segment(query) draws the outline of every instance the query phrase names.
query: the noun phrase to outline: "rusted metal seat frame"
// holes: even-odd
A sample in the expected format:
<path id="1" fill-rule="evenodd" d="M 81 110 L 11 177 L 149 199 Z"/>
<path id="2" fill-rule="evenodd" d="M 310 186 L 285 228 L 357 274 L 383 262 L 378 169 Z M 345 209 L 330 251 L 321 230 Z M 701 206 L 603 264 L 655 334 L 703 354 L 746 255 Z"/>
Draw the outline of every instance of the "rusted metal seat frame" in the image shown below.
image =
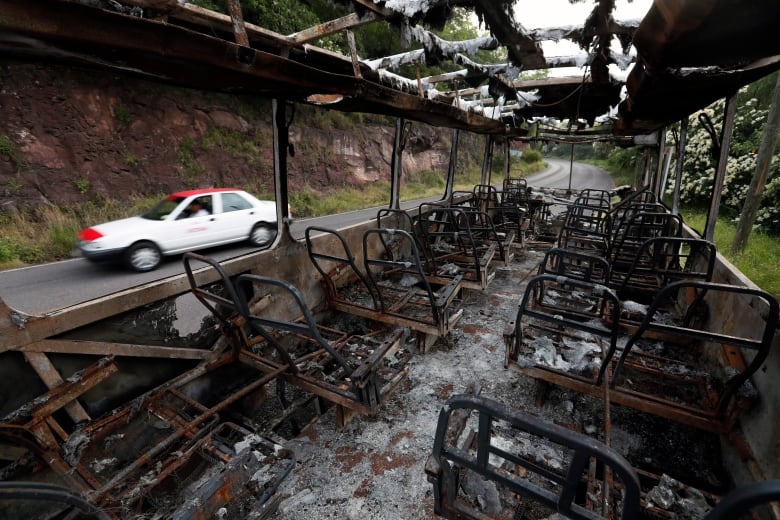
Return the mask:
<path id="1" fill-rule="evenodd" d="M 754 375 L 769 355 L 778 321 L 778 302 L 770 294 L 759 289 L 692 280 L 681 280 L 663 287 L 649 307 L 644 319 L 629 338 L 612 369 L 610 394 L 613 401 L 680 422 L 713 431 L 719 432 L 730 426 L 731 414 L 736 412 L 730 406 L 740 387 Z M 747 362 L 746 367 L 723 382 L 723 389 L 714 396 L 708 395 L 713 404 L 707 408 L 701 403 L 680 403 L 664 395 L 648 394 L 628 387 L 623 373 L 630 369 L 649 374 L 658 383 L 664 376 L 664 370 L 667 365 L 674 369 L 669 376 L 680 382 L 673 360 L 666 358 L 655 361 L 649 356 L 635 352 L 638 342 L 647 335 L 665 335 L 669 337 L 683 337 L 695 344 L 688 348 L 709 349 L 718 346 L 753 352 L 750 357 L 742 356 L 742 360 Z M 697 295 L 688 312 L 706 297 L 718 298 L 727 293 L 748 295 L 767 303 L 766 323 L 763 331 L 757 331 L 759 339 L 740 337 L 710 330 L 702 330 L 686 324 L 678 325 L 657 319 L 656 315 L 677 295 L 691 290 Z M 710 389 L 709 373 L 705 372 L 703 381 L 697 381 L 698 377 L 687 378 L 690 384 Z"/>
<path id="2" fill-rule="evenodd" d="M 514 257 L 514 252 L 513 245 L 518 227 L 504 227 L 499 232 L 499 228 L 494 224 L 493 217 L 486 212 L 474 209 L 465 209 L 465 214 L 469 220 L 469 227 L 476 242 L 478 247 L 478 251 L 483 254 L 493 247 L 495 250 L 494 259 L 499 261 L 505 265 L 508 265 Z"/>
<path id="3" fill-rule="evenodd" d="M 416 229 L 416 223 L 407 210 L 386 208 L 383 208 L 377 211 L 377 229 L 401 229 L 406 231 L 412 236 L 423 264 L 425 272 L 430 272 L 434 263 L 433 259 L 429 257 L 429 251 L 420 243 L 420 231 Z M 394 253 L 387 244 L 385 250 L 386 258 L 392 258 Z M 387 225 L 388 220 L 394 220 L 393 225 Z"/>
<path id="4" fill-rule="evenodd" d="M 248 301 L 259 293 L 279 289 L 281 297 L 289 299 L 299 317 L 295 319 L 270 316 L 250 315 L 248 319 L 262 339 L 253 343 L 250 349 L 241 352 L 240 359 L 266 373 L 275 373 L 288 382 L 337 405 L 337 417 L 340 427 L 354 414 L 375 415 L 387 396 L 401 382 L 408 372 L 408 367 L 404 361 L 383 384 L 378 374 L 385 361 L 401 349 L 403 330 L 398 328 L 390 330 L 377 330 L 376 335 L 384 331 L 388 338 L 378 343 L 369 336 L 350 336 L 336 329 L 329 329 L 318 324 L 311 313 L 301 293 L 291 284 L 286 281 L 252 274 L 241 274 L 235 282 L 240 296 Z M 289 341 L 295 350 L 303 353 L 292 360 L 297 367 L 297 371 L 287 370 L 272 353 L 288 349 L 282 344 Z M 342 354 L 351 351 L 351 344 L 358 350 L 371 344 L 376 347 L 356 364 L 351 364 Z M 337 337 L 334 341 L 327 340 L 324 336 L 330 332 Z M 269 351 L 265 345 L 273 346 Z"/>
<path id="5" fill-rule="evenodd" d="M 62 511 L 66 518 L 95 518 L 99 520 L 109 520 L 113 519 L 106 512 L 85 500 L 82 494 L 69 488 L 52 484 L 39 482 L 25 482 L 14 481 L 10 482 L 0 482 L 0 501 L 14 500 L 21 501 L 29 501 L 37 503 L 43 501 L 57 503 L 67 507 L 70 511 Z M 74 515 L 78 510 L 78 516 Z"/>
<path id="6" fill-rule="evenodd" d="M 189 398 L 175 388 L 165 388 L 154 392 L 98 421 L 87 425 L 81 431 L 89 440 L 80 451 L 80 459 L 90 459 L 108 455 L 103 447 L 106 439 L 112 435 L 119 439 L 115 444 L 125 444 L 138 451 L 127 459 L 118 462 L 118 471 L 98 479 L 93 473 L 92 478 L 97 485 L 92 495 L 93 500 L 105 507 L 127 507 L 150 493 L 187 464 L 197 452 L 202 451 L 206 437 L 219 424 L 219 416 L 200 403 Z M 149 474 L 149 466 L 157 466 L 152 479 Z M 147 442 L 143 445 L 137 444 L 142 435 Z M 155 425 L 156 421 L 166 425 L 162 430 Z M 138 491 L 135 487 L 144 489 L 140 496 L 134 496 Z M 120 450 L 114 445 L 111 453 L 117 454 Z"/>
<path id="7" fill-rule="evenodd" d="M 514 184 L 511 192 L 499 191 L 492 185 L 477 184 L 473 189 L 473 209 L 486 214 L 489 218 L 471 218 L 472 231 L 478 234 L 477 227 L 492 234 L 491 226 L 497 233 L 501 233 L 505 236 L 499 255 L 502 260 L 507 258 L 507 253 L 511 252 L 511 244 L 517 239 L 522 241 L 524 233 L 528 228 L 530 224 L 527 219 L 528 214 L 527 195 L 525 189 L 516 188 Z M 490 227 L 485 221 L 490 220 Z"/>
<path id="8" fill-rule="evenodd" d="M 527 210 L 528 194 L 528 189 L 527 180 L 524 178 L 514 178 L 510 177 L 504 179 L 502 183 L 502 189 L 503 195 L 502 200 L 502 204 L 514 204 L 523 207 Z"/>
<path id="9" fill-rule="evenodd" d="M 144 498 L 186 466 L 195 454 L 207 449 L 208 436 L 219 423 L 219 413 L 228 406 L 273 380 L 279 372 L 255 380 L 210 409 L 189 398 L 173 386 L 166 386 L 148 393 L 129 404 L 98 419 L 79 425 L 73 435 L 76 440 L 64 439 L 63 446 L 52 446 L 40 452 L 45 463 L 73 489 L 81 493 L 94 507 L 104 510 L 131 510 L 139 507 Z M 136 453 L 117 464 L 115 471 L 99 476 L 85 461 L 103 459 L 119 452 L 115 444 L 123 442 Z M 83 387 L 82 392 L 88 390 L 94 377 L 85 372 L 83 378 L 74 379 L 70 384 Z M 104 444 L 110 435 L 118 438 L 111 451 L 106 451 Z M 140 434 L 144 434 L 145 444 L 139 444 Z M 49 400 L 49 406 L 55 406 L 58 399 Z M 99 375 L 94 366 L 89 371 Z M 166 428 L 160 428 L 157 422 L 165 424 Z M 101 363 L 110 368 L 114 363 Z M 201 374 L 199 369 L 192 373 Z"/>
<path id="10" fill-rule="evenodd" d="M 594 206 L 575 203 L 568 207 L 557 243 L 557 247 L 564 249 L 602 256 L 606 257 L 609 246 L 611 231 L 611 221 L 609 217 L 609 207 Z"/>
<path id="11" fill-rule="evenodd" d="M 100 359 L 71 376 L 66 380 L 23 406 L 0 419 L 0 439 L 8 439 L 12 444 L 23 447 L 50 468 L 72 488 L 84 492 L 94 489 L 96 484 L 89 471 L 79 465 L 66 461 L 63 455 L 63 446 L 76 432 L 67 432 L 53 415 L 119 370 L 112 355 Z"/>
<path id="12" fill-rule="evenodd" d="M 612 205 L 611 215 L 614 221 L 620 220 L 624 218 L 628 218 L 640 210 L 636 209 L 641 207 L 641 211 L 646 211 L 650 205 L 657 208 L 660 203 L 656 194 L 647 187 L 645 187 L 630 194 L 617 203 Z"/>
<path id="13" fill-rule="evenodd" d="M 606 286 L 610 278 L 610 267 L 608 262 L 600 256 L 559 248 L 552 248 L 547 251 L 539 266 L 538 274 L 552 274 L 599 284 Z"/>
<path id="14" fill-rule="evenodd" d="M 494 186 L 487 184 L 476 184 L 473 189 L 473 200 L 472 204 L 473 208 L 486 213 L 500 205 L 501 199 L 498 191 Z"/>
<path id="15" fill-rule="evenodd" d="M 612 193 L 608 190 L 595 189 L 591 188 L 587 188 L 580 191 L 575 201 L 575 204 L 594 207 L 605 208 L 609 211 L 611 211 L 611 203 Z"/>
<path id="16" fill-rule="evenodd" d="M 435 513 L 450 519 L 469 518 L 482 520 L 489 518 L 472 504 L 458 497 L 463 472 L 470 471 L 512 493 L 528 498 L 570 518 L 591 520 L 604 517 L 588 509 L 595 501 L 607 498 L 591 496 L 596 487 L 588 481 L 589 474 L 595 474 L 594 466 L 601 468 L 614 479 L 616 475 L 621 485 L 606 485 L 601 487 L 621 494 L 622 518 L 627 520 L 637 517 L 640 504 L 640 484 L 637 475 L 631 466 L 619 453 L 597 440 L 480 396 L 459 395 L 449 398 L 440 411 L 432 452 L 425 467 L 428 480 L 433 484 Z M 497 435 L 493 428 L 498 421 L 506 423 L 515 431 L 529 434 L 540 443 L 550 443 L 566 449 L 571 458 L 560 471 L 547 467 L 541 463 L 511 452 L 503 441 L 500 446 L 493 442 Z M 462 430 L 466 424 L 462 415 L 476 414 L 477 431 L 469 436 L 460 447 L 456 444 Z M 498 457 L 520 471 L 515 471 L 495 465 L 490 459 Z M 532 481 L 531 475 L 554 485 L 555 489 L 548 489 Z M 585 485 L 590 493 L 578 493 Z M 584 502 L 575 503 L 584 495 Z"/>
<path id="17" fill-rule="evenodd" d="M 351 337 L 340 331 L 319 325 L 314 318 L 299 291 L 286 281 L 256 275 L 242 274 L 232 283 L 218 262 L 210 258 L 188 252 L 184 263 L 198 298 L 233 330 L 237 331 L 241 344 L 238 354 L 238 359 L 266 374 L 290 383 L 337 405 L 339 421 L 346 422 L 352 413 L 375 414 L 383 398 L 402 378 L 408 369 L 402 368 L 392 382 L 379 388 L 377 384 L 376 369 L 384 357 L 391 355 L 400 348 L 402 329 L 392 332 L 389 339 L 377 348 L 372 356 L 356 367 L 351 365 L 339 351 L 349 342 L 373 342 L 370 338 Z M 295 304 L 296 316 L 290 319 L 252 314 L 249 305 L 256 288 L 264 286 L 278 288 Z M 339 382 L 330 382 L 300 370 L 301 359 L 295 359 L 279 339 L 279 334 L 295 337 L 297 342 L 308 343 L 311 354 L 307 360 L 322 366 L 332 363 L 338 367 L 337 374 L 329 374 Z M 197 286 L 189 259 L 205 262 L 218 272 L 229 296 L 225 297 Z M 256 354 L 262 342 L 262 355 Z M 234 311 L 238 312 L 240 319 L 236 319 Z"/>
<path id="18" fill-rule="evenodd" d="M 249 481 L 253 488 L 261 491 L 252 494 L 252 511 L 256 512 L 261 511 L 259 518 L 266 518 L 274 512 L 281 498 L 276 494 L 281 484 L 290 474 L 297 464 L 295 453 L 291 450 L 257 435 L 237 424 L 229 422 L 221 422 L 204 440 L 202 449 L 210 456 L 223 462 L 224 466 L 223 471 L 212 474 L 203 484 L 199 486 L 194 494 L 171 515 L 172 520 L 181 520 L 202 517 L 205 505 L 211 506 L 205 510 L 215 511 L 214 517 L 218 514 L 220 507 L 237 502 Z M 238 441 L 246 441 L 251 439 L 251 443 L 239 452 L 235 454 L 235 446 Z"/>
<path id="19" fill-rule="evenodd" d="M 377 311 L 382 310 L 380 300 L 374 289 L 358 266 L 351 248 L 342 234 L 335 230 L 317 226 L 309 226 L 305 231 L 307 250 L 310 260 L 320 274 L 324 284 L 329 304 L 332 308 L 346 312 L 351 308 L 356 307 L 354 291 L 359 291 L 371 300 L 372 310 Z M 312 238 L 313 233 L 320 233 L 336 240 L 335 245 L 341 247 L 337 253 L 322 252 L 322 248 L 317 246 Z M 354 293 L 349 297 L 344 292 Z"/>
<path id="20" fill-rule="evenodd" d="M 406 326 L 416 331 L 437 336 L 445 336 L 455 324 L 462 314 L 462 309 L 455 309 L 456 300 L 460 297 L 462 277 L 446 278 L 431 277 L 425 273 L 417 248 L 417 243 L 413 235 L 403 230 L 381 229 L 367 229 L 363 236 L 363 261 L 367 280 L 377 294 L 382 316 L 378 316 L 373 312 L 366 312 L 363 308 L 352 309 L 356 314 L 401 326 Z M 410 277 L 417 282 L 411 286 L 392 282 L 399 277 Z M 379 241 L 384 247 L 384 252 L 373 245 L 372 239 Z M 381 251 L 384 255 L 378 256 Z"/>
<path id="21" fill-rule="evenodd" d="M 306 230 L 307 243 L 310 259 L 325 280 L 327 291 L 329 308 L 390 325 L 408 327 L 417 332 L 438 337 L 446 335 L 462 314 L 462 310 L 453 308 L 461 293 L 462 275 L 450 277 L 436 277 L 426 272 L 417 247 L 418 243 L 412 234 L 400 229 L 367 229 L 362 236 L 363 269 L 359 269 L 354 256 L 345 238 L 338 231 L 317 227 L 311 227 Z M 341 254 L 321 253 L 310 238 L 313 232 L 322 233 L 336 238 L 341 247 Z M 415 278 L 416 285 L 404 287 L 399 284 L 387 283 L 392 277 L 404 274 Z M 341 272 L 335 273 L 334 269 L 352 270 L 340 286 L 334 278 L 341 277 Z M 357 297 L 358 293 L 371 295 L 371 307 Z M 369 247 L 370 238 L 375 238 L 379 243 Z M 328 262 L 335 264 L 335 268 L 326 268 Z M 397 258 L 401 251 L 405 252 L 402 258 Z"/>
<path id="22" fill-rule="evenodd" d="M 615 222 L 615 228 L 606 253 L 606 258 L 610 263 L 612 272 L 628 269 L 632 265 L 642 246 L 648 239 L 658 237 L 682 237 L 682 218 L 671 213 L 651 212 L 641 212 L 628 219 Z"/>
<path id="23" fill-rule="evenodd" d="M 553 213 L 551 207 L 557 204 L 543 198 L 529 197 L 528 206 L 529 229 L 532 240 L 551 242 L 555 242 L 560 234 L 560 230 L 555 231 L 553 226 L 554 222 Z"/>
<path id="24" fill-rule="evenodd" d="M 465 209 L 444 207 L 436 204 L 427 203 L 420 206 L 416 229 L 420 230 L 420 242 L 434 261 L 434 271 L 428 274 L 445 277 L 463 274 L 462 286 L 466 288 L 481 290 L 485 288 L 495 276 L 495 272 L 490 267 L 498 244 L 494 244 L 486 250 L 480 251 L 471 230 Z M 457 267 L 457 273 L 450 273 L 446 267 L 449 263 Z"/>
<path id="25" fill-rule="evenodd" d="M 711 281 L 716 261 L 716 247 L 712 242 L 696 238 L 670 237 L 655 237 L 647 240 L 640 247 L 635 258 L 627 271 L 614 271 L 610 273 L 609 285 L 616 289 L 618 296 L 623 300 L 631 299 L 636 301 L 650 303 L 660 289 L 673 281 L 684 280 L 699 280 L 707 282 Z"/>
<path id="26" fill-rule="evenodd" d="M 255 322 L 249 319 L 251 314 L 246 300 L 240 296 L 233 282 L 218 261 L 210 257 L 190 252 L 183 254 L 183 264 L 192 294 L 217 318 L 221 331 L 231 342 L 235 350 L 246 348 L 251 344 L 251 337 L 259 332 L 254 329 Z M 214 270 L 218 277 L 214 287 L 218 287 L 223 293 L 222 295 L 197 284 L 193 262 L 199 262 Z M 280 347 L 277 352 L 280 357 L 292 372 L 298 370 L 286 350 Z"/>
<path id="27" fill-rule="evenodd" d="M 542 274 L 534 277 L 528 282 L 514 322 L 509 324 L 508 330 L 504 334 L 505 353 L 504 368 L 510 367 L 532 377 L 586 393 L 593 393 L 595 388 L 602 384 L 610 361 L 616 352 L 619 333 L 618 313 L 619 301 L 613 290 L 602 285 L 566 277 L 547 274 Z M 564 371 L 553 367 L 536 364 L 530 366 L 518 363 L 520 352 L 527 335 L 532 333 L 532 329 L 541 331 L 548 337 L 553 337 L 560 341 L 566 338 L 577 338 L 578 333 L 587 333 L 607 341 L 608 346 L 601 354 L 601 365 L 595 378 Z M 553 289 L 570 294 L 574 291 L 586 293 L 595 300 L 592 307 L 586 312 L 577 309 L 569 310 L 544 303 L 545 292 Z"/>

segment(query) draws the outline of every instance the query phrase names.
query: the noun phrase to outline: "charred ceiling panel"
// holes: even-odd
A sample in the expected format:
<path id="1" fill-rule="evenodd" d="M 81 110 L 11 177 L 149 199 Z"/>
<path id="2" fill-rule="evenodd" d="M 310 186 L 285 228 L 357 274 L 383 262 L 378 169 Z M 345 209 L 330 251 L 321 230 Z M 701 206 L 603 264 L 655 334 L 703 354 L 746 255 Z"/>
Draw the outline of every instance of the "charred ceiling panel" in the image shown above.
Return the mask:
<path id="1" fill-rule="evenodd" d="M 492 0 L 475 0 L 474 4 L 477 12 L 489 26 L 491 31 L 502 44 L 507 47 L 510 59 L 515 63 L 533 69 L 545 67 L 545 61 L 541 47 L 521 25 L 514 21 L 512 13 L 512 6 L 513 2 L 504 0 L 500 1 Z"/>
<path id="2" fill-rule="evenodd" d="M 528 30 L 522 24 L 524 15 L 511 0 L 344 1 L 354 12 L 287 36 L 241 20 L 240 0 L 232 0 L 233 16 L 208 10 L 181 0 L 43 0 L 32 2 L 0 0 L 0 55 L 7 58 L 55 60 L 105 68 L 190 87 L 312 102 L 327 99 L 330 108 L 392 115 L 437 125 L 499 135 L 526 136 L 527 123 L 535 118 L 608 123 L 588 129 L 624 135 L 651 132 L 689 114 L 780 67 L 780 42 L 775 33 L 780 24 L 780 4 L 775 0 L 690 0 L 656 0 L 642 23 L 614 20 L 616 0 L 598 0 L 581 25 Z M 360 60 L 353 48 L 351 57 L 315 46 L 319 37 L 371 23 L 390 23 L 419 47 L 404 54 L 372 60 Z M 455 6 L 473 10 L 493 36 L 460 42 L 447 42 L 427 30 L 442 26 Z M 520 70 L 550 69 L 564 66 L 587 67 L 574 78 L 549 77 L 535 86 L 518 80 Z M 424 63 L 454 65 L 457 71 L 426 78 L 399 76 L 400 66 Z M 542 52 L 542 42 L 566 39 L 582 49 L 577 56 L 548 57 Z M 634 41 L 638 61 L 627 81 L 628 98 L 620 103 L 621 82 L 608 67 L 615 64 L 625 71 L 634 57 L 627 52 Z M 485 65 L 474 61 L 477 50 L 506 47 L 509 63 Z M 621 103 L 615 125 L 603 117 Z M 579 133 L 582 124 L 558 125 L 567 132 Z M 616 37 L 623 52 L 613 49 Z"/>
<path id="3" fill-rule="evenodd" d="M 586 120 L 591 126 L 596 118 L 606 113 L 620 102 L 620 95 L 621 85 L 616 82 L 611 82 L 605 85 L 595 85 L 591 79 L 552 78 L 542 80 L 519 82 L 515 84 L 519 89 L 536 92 L 537 102 L 516 110 L 518 114 L 525 118 L 538 117 L 550 117 L 559 119 Z"/>
<path id="4" fill-rule="evenodd" d="M 648 132 L 674 122 L 706 106 L 717 99 L 734 94 L 739 88 L 780 68 L 780 40 L 775 33 L 780 25 L 780 4 L 775 0 L 759 0 L 748 2 L 739 2 L 735 0 L 700 0 L 685 2 L 673 0 L 657 0 L 638 28 L 633 41 L 641 59 L 631 72 L 627 81 L 628 98 L 620 105 L 620 118 L 615 128 L 615 132 L 632 134 Z"/>
<path id="5" fill-rule="evenodd" d="M 780 53 L 780 39 L 777 34 L 780 21 L 780 3 L 775 0 L 752 0 L 748 2 L 737 0 L 697 0 L 682 2 L 678 0 L 655 0 L 654 5 L 643 20 L 634 38 L 634 44 L 648 67 L 657 68 L 703 67 L 716 66 L 725 69 L 742 67 L 754 61 Z"/>
<path id="6" fill-rule="evenodd" d="M 57 2 L 38 2 L 24 5 L 14 2 L 2 2 L 3 21 L 0 30 L 0 51 L 7 56 L 33 57 L 62 60 L 78 64 L 98 66 L 197 88 L 284 96 L 297 100 L 317 91 L 353 95 L 357 89 L 356 79 L 305 66 L 259 50 L 239 46 L 224 40 L 203 35 L 172 25 L 72 4 Z"/>

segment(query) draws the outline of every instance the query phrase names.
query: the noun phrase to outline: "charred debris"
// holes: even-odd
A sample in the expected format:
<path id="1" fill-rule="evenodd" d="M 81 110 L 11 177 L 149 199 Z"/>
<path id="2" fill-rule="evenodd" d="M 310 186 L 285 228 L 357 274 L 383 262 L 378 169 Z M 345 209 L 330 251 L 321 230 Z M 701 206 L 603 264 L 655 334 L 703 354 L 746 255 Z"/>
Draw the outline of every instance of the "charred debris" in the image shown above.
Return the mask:
<path id="1" fill-rule="evenodd" d="M 712 226 L 700 238 L 664 203 L 663 128 L 780 67 L 779 6 L 772 0 L 749 2 L 655 0 L 641 22 L 614 20 L 615 1 L 599 0 L 582 26 L 528 30 L 518 20 L 511 3 L 486 0 L 409 2 L 355 0 L 353 14 L 289 36 L 243 22 L 239 1 L 229 0 L 226 15 L 174 0 L 129 0 L 122 2 L 0 0 L 0 54 L 22 61 L 53 60 L 202 89 L 275 98 L 275 176 L 280 222 L 287 216 L 285 102 L 298 102 L 396 116 L 401 130 L 405 119 L 488 135 L 509 147 L 509 141 L 607 139 L 630 145 L 643 142 L 659 152 L 656 172 L 646 167 L 640 189 L 546 193 L 506 174 L 497 187 L 487 179 L 468 192 L 454 192 L 450 178 L 443 199 L 401 212 L 398 203 L 399 166 L 395 162 L 389 208 L 370 221 L 343 229 L 309 228 L 303 240 L 292 239 L 286 222 L 275 248 L 225 264 L 198 254 L 184 255 L 185 276 L 40 318 L 15 311 L 0 302 L 4 367 L 21 391 L 7 397 L 0 425 L 0 505 L 8 518 L 428 518 L 434 514 L 449 518 L 737 518 L 765 502 L 764 518 L 780 518 L 777 462 L 771 460 L 777 386 L 771 373 L 779 306 L 772 296 L 753 287 L 720 260 L 711 242 Z M 319 37 L 368 23 L 391 23 L 423 48 L 371 61 L 314 46 Z M 445 42 L 424 28 L 446 18 L 452 8 L 471 9 L 492 35 L 468 42 Z M 195 332 L 175 345 L 154 334 L 171 326 L 168 311 L 180 312 L 188 298 L 205 316 Z M 458 71 L 437 77 L 404 78 L 392 70 L 402 64 L 447 59 L 459 65 Z M 517 72 L 585 63 L 591 73 L 574 78 L 518 79 Z M 564 38 L 580 44 L 582 56 L 546 57 L 540 42 Z M 507 49 L 507 64 L 477 65 L 466 55 L 500 45 Z M 121 344 L 111 335 L 144 335 L 137 345 Z M 613 72 L 632 64 L 626 79 Z"/>

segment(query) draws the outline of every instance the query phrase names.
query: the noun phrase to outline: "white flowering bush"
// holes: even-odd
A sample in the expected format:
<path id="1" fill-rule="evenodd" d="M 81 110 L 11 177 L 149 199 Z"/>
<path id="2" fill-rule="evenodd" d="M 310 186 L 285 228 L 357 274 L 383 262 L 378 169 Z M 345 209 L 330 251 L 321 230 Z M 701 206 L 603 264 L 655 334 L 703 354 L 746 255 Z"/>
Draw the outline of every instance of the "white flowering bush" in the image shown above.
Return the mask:
<path id="1" fill-rule="evenodd" d="M 767 117 L 767 110 L 759 107 L 755 99 L 750 99 L 737 107 L 721 202 L 720 215 L 738 220 L 756 167 L 757 154 Z M 687 143 L 681 181 L 681 202 L 694 206 L 708 206 L 711 195 L 717 161 L 710 136 L 698 119 L 698 112 L 690 117 Z M 780 233 L 780 146 L 771 161 L 769 177 L 755 225 L 767 232 Z M 725 101 L 721 100 L 701 111 L 708 115 L 715 126 L 716 132 L 720 135 L 723 121 Z M 667 188 L 670 195 L 674 184 L 670 182 Z M 667 142 L 673 142 L 672 135 L 667 135 Z"/>

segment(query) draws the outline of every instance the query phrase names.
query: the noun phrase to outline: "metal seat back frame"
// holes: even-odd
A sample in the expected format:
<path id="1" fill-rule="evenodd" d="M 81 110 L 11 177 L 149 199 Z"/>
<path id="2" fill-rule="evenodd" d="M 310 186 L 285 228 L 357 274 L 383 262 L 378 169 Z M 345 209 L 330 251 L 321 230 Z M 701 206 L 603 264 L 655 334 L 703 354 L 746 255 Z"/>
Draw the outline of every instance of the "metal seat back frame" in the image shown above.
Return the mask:
<path id="1" fill-rule="evenodd" d="M 606 285 L 610 278 L 610 267 L 607 261 L 600 256 L 558 248 L 552 248 L 547 251 L 539 267 L 538 274 L 550 274 Z"/>
<path id="2" fill-rule="evenodd" d="M 710 409 L 697 408 L 691 405 L 682 405 L 664 396 L 646 396 L 656 404 L 653 413 L 709 429 L 720 430 L 732 419 L 728 416 L 730 403 L 736 395 L 739 388 L 755 374 L 769 355 L 778 322 L 778 303 L 772 295 L 763 290 L 694 280 L 682 280 L 670 284 L 661 289 L 648 309 L 644 319 L 627 341 L 614 367 L 611 379 L 612 393 L 625 392 L 635 396 L 638 390 L 622 387 L 621 377 L 639 341 L 647 334 L 662 334 L 686 337 L 700 346 L 713 345 L 754 352 L 750 358 L 742 357 L 746 364 L 745 368 L 731 376 L 726 380 L 714 406 Z M 739 294 L 753 297 L 767 305 L 765 326 L 754 338 L 695 328 L 690 322 L 693 309 L 700 308 L 705 297 L 723 300 L 729 294 Z M 682 325 L 668 324 L 667 320 L 658 318 L 665 305 L 679 294 L 685 294 L 689 292 L 695 293 L 695 299 L 690 304 Z M 630 365 L 641 370 L 647 370 L 648 363 L 640 359 Z"/>
<path id="3" fill-rule="evenodd" d="M 638 292 L 655 295 L 662 287 L 679 280 L 699 280 L 707 282 L 711 281 L 716 259 L 716 246 L 711 242 L 696 238 L 670 237 L 655 237 L 647 240 L 641 245 L 637 254 L 627 271 L 615 271 L 610 274 L 610 284 L 622 299 L 636 299 Z"/>
<path id="4" fill-rule="evenodd" d="M 465 210 L 460 208 L 450 208 L 432 204 L 422 204 L 420 208 L 417 227 L 420 231 L 422 245 L 427 249 L 434 262 L 435 276 L 445 276 L 445 265 L 454 264 L 463 275 L 463 286 L 468 288 L 485 289 L 495 274 L 489 268 L 497 246 L 494 246 L 481 254 L 478 248 L 470 227 L 468 218 Z"/>
<path id="5" fill-rule="evenodd" d="M 417 247 L 417 242 L 411 234 L 403 230 L 385 229 L 367 229 L 363 236 L 363 259 L 366 278 L 378 300 L 381 312 L 385 316 L 365 316 L 403 326 L 408 326 L 416 331 L 439 336 L 446 335 L 451 327 L 462 311 L 453 309 L 453 303 L 460 293 L 462 276 L 451 278 L 435 278 L 426 274 Z M 382 243 L 384 249 L 374 247 L 376 242 Z M 432 284 L 439 286 L 435 292 Z M 407 252 L 399 257 L 400 252 Z"/>
<path id="6" fill-rule="evenodd" d="M 507 368 L 514 363 L 520 371 L 533 377 L 576 389 L 601 385 L 610 362 L 616 351 L 619 332 L 618 318 L 620 305 L 617 297 L 613 291 L 605 286 L 581 280 L 548 274 L 542 274 L 534 277 L 528 282 L 514 322 L 504 335 L 505 351 L 504 367 Z M 527 332 L 532 328 L 542 328 L 551 336 L 560 337 L 574 337 L 583 332 L 607 340 L 608 344 L 606 351 L 602 353 L 599 371 L 595 379 L 585 377 L 547 366 L 537 365 L 520 367 L 517 363 Z M 545 293 L 551 289 L 569 292 L 578 291 L 589 295 L 597 301 L 585 312 L 569 312 L 555 305 L 544 304 Z"/>
<path id="7" fill-rule="evenodd" d="M 602 465 L 620 480 L 622 513 L 620 518 L 628 520 L 637 517 L 640 504 L 640 484 L 634 469 L 619 453 L 597 440 L 480 396 L 459 395 L 449 398 L 440 412 L 432 452 L 425 467 L 428 480 L 434 485 L 434 511 L 446 518 L 470 518 L 482 520 L 489 517 L 458 495 L 463 472 L 474 472 L 485 480 L 494 482 L 509 493 L 521 495 L 573 519 L 613 518 L 613 511 L 601 516 L 576 501 L 582 494 L 578 493 L 593 467 Z M 530 434 L 535 441 L 561 446 L 570 453 L 570 459 L 563 469 L 555 470 L 507 448 L 505 440 L 499 444 L 495 442 L 497 434 L 493 426 L 499 421 L 507 424 L 516 432 Z M 474 441 L 460 446 L 455 444 L 461 436 L 457 430 L 463 428 L 463 415 L 476 414 L 477 433 L 466 437 Z M 496 457 L 519 470 L 506 469 L 491 461 Z M 555 488 L 548 489 L 535 482 L 554 483 Z M 587 500 L 594 499 L 584 494 Z"/>
<path id="8" fill-rule="evenodd" d="M 298 369 L 294 372 L 288 369 L 278 376 L 304 390 L 315 394 L 337 405 L 340 427 L 346 422 L 351 413 L 372 415 L 376 413 L 387 395 L 409 371 L 405 362 L 398 363 L 389 376 L 379 376 L 378 371 L 386 360 L 400 350 L 403 333 L 401 329 L 388 330 L 378 345 L 363 336 L 350 336 L 336 329 L 328 331 L 338 335 L 337 341 L 329 341 L 323 336 L 324 328 L 316 322 L 300 292 L 293 285 L 286 281 L 253 274 L 243 274 L 235 281 L 239 294 L 249 301 L 252 296 L 279 290 L 279 299 L 290 303 L 299 317 L 293 320 L 283 317 L 252 315 L 248 318 L 263 339 L 277 351 L 284 348 L 279 338 L 291 338 L 292 342 L 304 344 L 306 352 L 294 360 Z M 263 371 L 276 370 L 275 360 L 262 355 L 262 345 L 258 342 L 253 350 L 241 352 L 243 361 Z M 351 362 L 344 357 L 354 350 L 361 350 L 355 358 L 361 361 Z M 312 365 L 311 372 L 307 367 Z"/>
<path id="9" fill-rule="evenodd" d="M 360 270 L 350 247 L 343 235 L 335 230 L 323 227 L 311 226 L 305 230 L 305 239 L 310 260 L 320 274 L 326 287 L 326 291 L 330 304 L 337 307 L 341 304 L 354 305 L 354 300 L 343 295 L 344 291 L 364 290 L 370 297 L 374 310 L 380 310 L 381 306 L 380 300 L 373 287 L 368 281 L 364 272 Z M 312 236 L 316 232 L 335 238 L 335 244 L 340 247 L 340 253 L 326 253 L 316 246 Z M 328 263 L 333 264 L 332 268 L 328 269 Z M 341 276 L 346 268 L 346 277 Z M 359 285 L 355 289 L 354 284 Z"/>

